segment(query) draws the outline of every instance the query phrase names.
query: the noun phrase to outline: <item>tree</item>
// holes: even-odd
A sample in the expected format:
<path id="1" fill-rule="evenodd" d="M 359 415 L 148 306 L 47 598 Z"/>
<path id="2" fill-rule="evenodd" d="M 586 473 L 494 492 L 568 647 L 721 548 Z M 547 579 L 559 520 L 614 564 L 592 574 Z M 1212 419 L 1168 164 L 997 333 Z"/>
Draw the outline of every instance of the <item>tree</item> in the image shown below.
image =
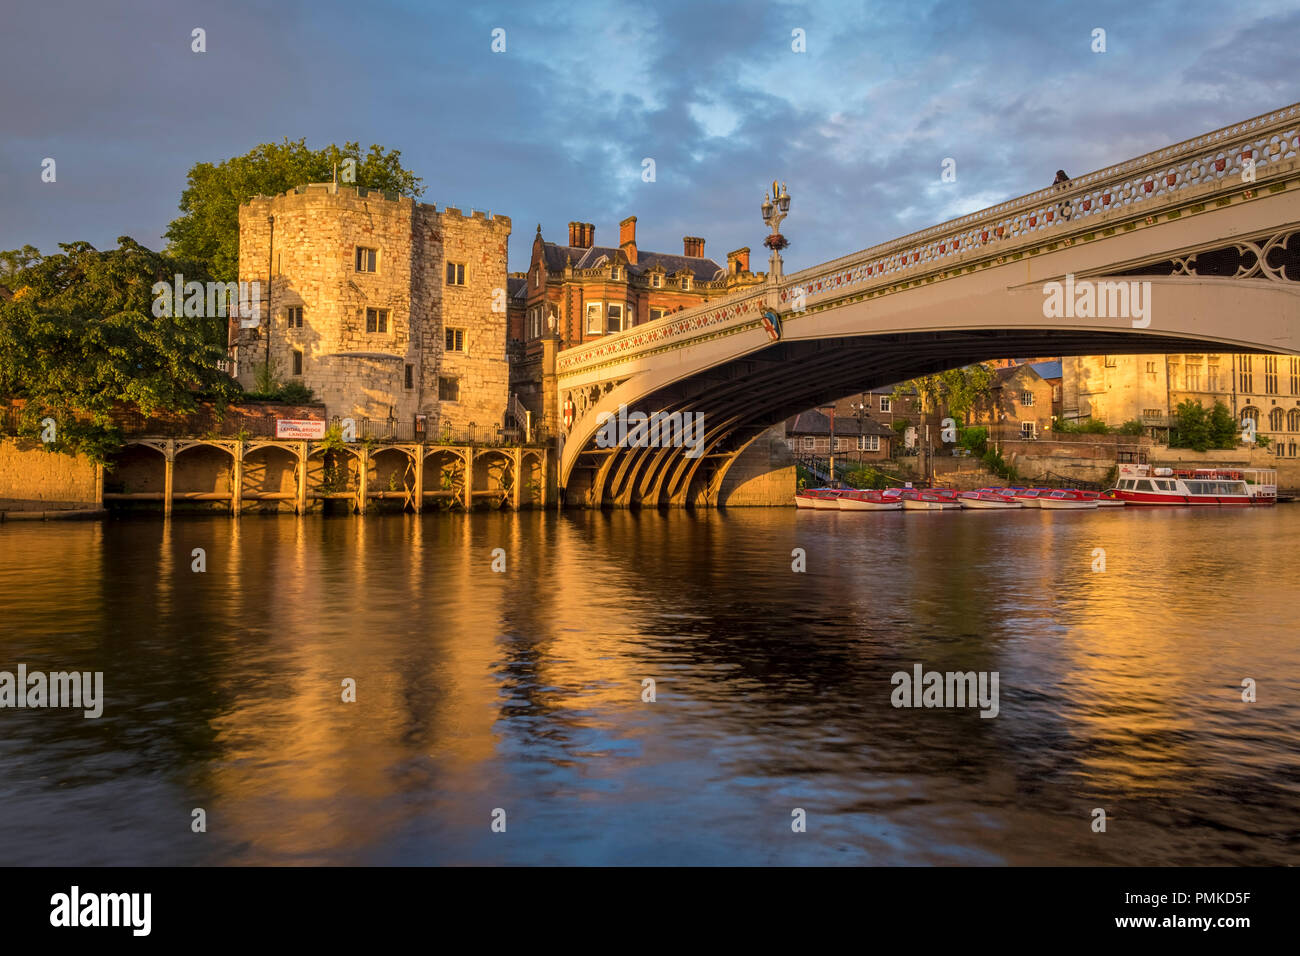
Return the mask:
<path id="1" fill-rule="evenodd" d="M 282 143 L 263 143 L 245 154 L 215 164 L 200 162 L 191 167 L 180 202 L 181 215 L 167 227 L 168 254 L 202 264 L 214 280 L 234 281 L 238 280 L 238 207 L 257 195 L 274 195 L 310 182 L 332 181 L 336 163 L 342 176 L 347 172 L 346 160 L 355 162 L 355 185 L 415 198 L 424 194 L 423 181 L 400 164 L 400 152 L 373 145 L 364 157 L 356 141 L 315 150 L 306 147 L 304 138 L 292 142 L 286 138 Z"/>
<path id="2" fill-rule="evenodd" d="M 1198 401 L 1188 399 L 1178 404 L 1175 415 L 1175 425 L 1171 428 L 1170 439 L 1170 447 L 1183 447 L 1203 452 L 1211 447 L 1212 441 L 1210 419 L 1204 408 Z"/>
<path id="3" fill-rule="evenodd" d="M 160 255 L 123 236 L 117 249 L 101 252 L 85 241 L 60 245 L 62 253 L 45 257 L 22 272 L 22 284 L 11 301 L 0 302 L 0 396 L 26 399 L 19 430 L 23 434 L 39 433 L 39 420 L 47 415 L 55 418 L 60 447 L 81 451 L 98 461 L 119 442 L 111 413 L 124 405 L 145 413 L 193 410 L 200 395 L 213 398 L 221 405 L 239 394 L 239 387 L 219 368 L 226 355 L 226 318 L 154 317 L 152 285 L 178 273 L 200 277 L 199 267 Z"/>
<path id="4" fill-rule="evenodd" d="M 4 251 L 0 251 L 0 283 L 12 288 L 16 285 L 23 271 L 38 263 L 41 258 L 39 250 L 30 244 L 25 244 L 21 249 Z"/>
<path id="5" fill-rule="evenodd" d="M 1239 440 L 1240 426 L 1234 419 L 1228 407 L 1222 401 L 1216 401 L 1209 418 L 1209 426 L 1211 445 L 1216 448 L 1235 448 Z"/>

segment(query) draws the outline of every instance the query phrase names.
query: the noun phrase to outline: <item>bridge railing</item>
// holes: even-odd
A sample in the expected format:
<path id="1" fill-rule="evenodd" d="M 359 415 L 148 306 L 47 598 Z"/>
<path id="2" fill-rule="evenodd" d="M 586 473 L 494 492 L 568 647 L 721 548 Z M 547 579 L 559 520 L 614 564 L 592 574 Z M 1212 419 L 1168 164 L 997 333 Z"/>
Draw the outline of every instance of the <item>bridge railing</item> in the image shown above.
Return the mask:
<path id="1" fill-rule="evenodd" d="M 1247 161 L 1253 163 L 1256 180 L 1268 176 L 1271 167 L 1300 156 L 1300 103 L 1069 180 L 1016 199 L 861 251 L 791 275 L 782 290 L 782 301 L 793 301 L 802 289 L 805 299 L 857 285 L 891 283 L 904 273 L 924 270 L 978 248 L 994 245 L 1000 250 L 1041 241 L 1044 233 L 1078 225 L 1081 220 L 1164 198 L 1191 187 L 1215 182 L 1241 186 Z"/>
<path id="2" fill-rule="evenodd" d="M 1265 178 L 1276 165 L 1300 156 L 1300 104 L 1293 105 L 1178 143 L 1024 196 L 792 274 L 780 285 L 779 300 L 789 305 L 803 292 L 804 301 L 857 288 L 889 285 L 903 276 L 923 273 L 979 249 L 1011 252 L 1093 217 L 1163 199 L 1187 189 L 1209 183 L 1240 185 L 1247 161 L 1253 162 L 1256 179 Z M 578 374 L 589 367 L 653 351 L 723 325 L 757 319 L 772 286 L 764 285 L 643 325 L 597 343 L 563 351 L 557 361 L 560 377 Z"/>

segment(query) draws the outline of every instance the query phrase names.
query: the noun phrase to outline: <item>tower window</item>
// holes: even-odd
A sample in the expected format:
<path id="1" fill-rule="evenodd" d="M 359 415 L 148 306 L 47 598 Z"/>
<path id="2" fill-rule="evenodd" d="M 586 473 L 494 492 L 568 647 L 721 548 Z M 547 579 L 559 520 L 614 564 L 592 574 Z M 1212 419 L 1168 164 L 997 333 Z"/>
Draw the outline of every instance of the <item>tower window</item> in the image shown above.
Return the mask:
<path id="1" fill-rule="evenodd" d="M 377 270 L 377 249 L 358 246 L 356 249 L 355 267 L 357 272 L 375 273 Z"/>
<path id="2" fill-rule="evenodd" d="M 461 263 L 448 262 L 446 266 L 446 285 L 452 285 L 465 286 L 465 265 Z"/>
<path id="3" fill-rule="evenodd" d="M 385 309 L 366 309 L 366 331 L 369 333 L 387 333 L 388 329 L 388 324 L 389 310 Z"/>
<path id="4" fill-rule="evenodd" d="M 445 331 L 445 351 L 465 352 L 464 335 L 464 329 L 447 328 Z"/>

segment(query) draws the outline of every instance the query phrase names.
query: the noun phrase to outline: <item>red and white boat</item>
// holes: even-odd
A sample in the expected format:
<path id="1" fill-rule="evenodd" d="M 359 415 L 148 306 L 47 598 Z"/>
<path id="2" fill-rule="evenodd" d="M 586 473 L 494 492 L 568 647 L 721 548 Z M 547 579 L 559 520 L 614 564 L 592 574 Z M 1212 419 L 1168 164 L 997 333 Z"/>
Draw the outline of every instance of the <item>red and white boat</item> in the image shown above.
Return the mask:
<path id="1" fill-rule="evenodd" d="M 959 503 L 962 508 L 979 510 L 1012 509 L 1023 508 L 1022 503 L 1013 496 L 998 490 L 985 488 L 975 491 L 964 492 L 958 498 Z"/>
<path id="2" fill-rule="evenodd" d="M 840 489 L 826 488 L 812 488 L 797 492 L 795 496 L 796 507 L 802 509 L 831 510 L 838 510 L 838 498 L 842 493 Z"/>
<path id="3" fill-rule="evenodd" d="M 1040 494 L 1037 498 L 1038 506 L 1044 510 L 1073 510 L 1094 509 L 1098 508 L 1098 501 L 1096 497 L 1087 497 L 1086 493 L 1071 489 L 1057 489 Z"/>
<path id="4" fill-rule="evenodd" d="M 1040 507 L 1040 497 L 1046 494 L 1050 493 L 1051 489 L 1045 488 L 1022 488 L 1018 489 L 1010 489 L 1011 493 L 1021 503 L 1023 507 L 1035 508 Z"/>
<path id="5" fill-rule="evenodd" d="M 1120 474 L 1114 494 L 1129 504 L 1142 505 L 1240 506 L 1262 506 L 1275 504 L 1277 499 L 1276 471 L 1269 469 L 1198 469 L 1176 472 L 1168 468 L 1152 468 L 1146 464 L 1120 465 Z"/>
<path id="6" fill-rule="evenodd" d="M 950 494 L 930 489 L 922 490 L 910 489 L 902 492 L 901 497 L 904 510 L 960 510 L 961 506 L 955 492 Z"/>
<path id="7" fill-rule="evenodd" d="M 840 494 L 837 499 L 837 507 L 842 511 L 899 510 L 903 507 L 902 502 L 897 495 L 888 495 L 884 492 L 877 490 L 848 490 Z"/>

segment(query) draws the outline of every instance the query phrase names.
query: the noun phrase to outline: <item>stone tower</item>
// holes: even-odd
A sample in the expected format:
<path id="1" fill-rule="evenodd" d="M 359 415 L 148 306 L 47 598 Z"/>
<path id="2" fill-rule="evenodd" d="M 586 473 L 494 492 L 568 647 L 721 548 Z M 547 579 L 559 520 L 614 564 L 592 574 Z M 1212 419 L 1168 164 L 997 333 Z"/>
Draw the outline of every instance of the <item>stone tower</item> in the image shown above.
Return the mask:
<path id="1" fill-rule="evenodd" d="M 245 389 L 252 391 L 269 356 L 275 377 L 282 383 L 299 382 L 313 390 L 331 416 L 423 423 L 430 437 L 449 425 L 459 434 L 474 423 L 477 436 L 488 437 L 502 424 L 508 398 L 507 331 L 507 250 L 511 219 L 475 211 L 472 215 L 358 187 L 312 184 L 272 197 L 257 197 L 240 207 L 239 279 L 260 282 L 264 307 L 259 328 L 231 328 L 237 377 Z"/>

